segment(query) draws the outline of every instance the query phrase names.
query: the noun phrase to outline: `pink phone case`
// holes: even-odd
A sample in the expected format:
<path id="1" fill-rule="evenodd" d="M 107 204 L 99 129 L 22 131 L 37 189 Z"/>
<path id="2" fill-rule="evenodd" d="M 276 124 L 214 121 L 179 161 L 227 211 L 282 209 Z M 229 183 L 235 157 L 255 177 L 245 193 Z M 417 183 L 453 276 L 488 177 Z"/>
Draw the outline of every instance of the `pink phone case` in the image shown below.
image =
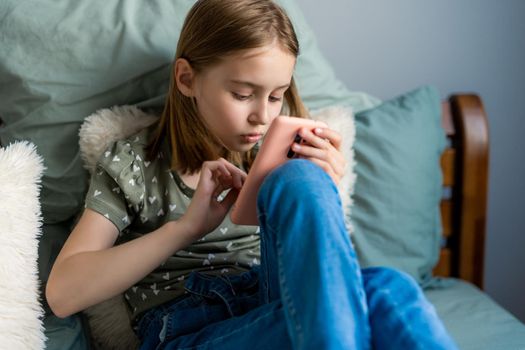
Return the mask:
<path id="1" fill-rule="evenodd" d="M 293 157 L 294 152 L 290 148 L 294 141 L 298 132 L 303 126 L 313 130 L 316 127 L 328 127 L 325 123 L 309 119 L 284 116 L 278 116 L 272 122 L 254 161 L 237 199 L 231 211 L 230 216 L 232 222 L 239 225 L 259 225 L 256 207 L 256 202 L 258 191 L 265 177 L 275 168 Z"/>

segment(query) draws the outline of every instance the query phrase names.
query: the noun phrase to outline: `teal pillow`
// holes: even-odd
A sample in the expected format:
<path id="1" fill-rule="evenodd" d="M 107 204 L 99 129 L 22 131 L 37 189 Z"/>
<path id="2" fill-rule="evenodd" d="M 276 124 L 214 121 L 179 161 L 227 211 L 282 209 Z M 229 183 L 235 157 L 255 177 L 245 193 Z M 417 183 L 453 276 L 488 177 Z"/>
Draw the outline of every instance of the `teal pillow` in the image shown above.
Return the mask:
<path id="1" fill-rule="evenodd" d="M 356 137 L 355 146 L 356 171 L 357 177 L 353 198 L 352 220 L 355 228 L 353 239 L 362 266 L 387 266 L 400 269 L 412 275 L 418 282 L 423 284 L 429 280 L 434 266 L 437 262 L 441 239 L 441 229 L 439 206 L 442 193 L 442 177 L 440 169 L 440 156 L 446 144 L 446 138 L 441 123 L 441 103 L 438 91 L 431 87 L 422 87 L 381 104 L 374 108 L 355 114 Z"/>
<path id="2" fill-rule="evenodd" d="M 78 213 L 81 207 L 87 182 L 87 173 L 83 169 L 78 146 L 78 130 L 84 118 L 100 108 L 139 102 L 160 95 L 166 90 L 169 71 L 169 63 L 172 58 L 183 16 L 191 4 L 187 1 L 163 2 L 126 1 L 118 4 L 110 1 L 97 0 L 88 2 L 39 0 L 22 1 L 8 0 L 0 4 L 0 42 L 0 116 L 6 124 L 0 131 L 0 140 L 3 145 L 21 139 L 30 140 L 37 145 L 38 151 L 43 157 L 47 169 L 43 176 L 41 198 L 44 222 L 50 224 L 64 221 Z"/>
<path id="3" fill-rule="evenodd" d="M 0 116 L 5 124 L 0 130 L 0 143 L 5 145 L 17 140 L 30 140 L 36 145 L 47 167 L 43 177 L 41 198 L 44 223 L 51 224 L 61 222 L 75 215 L 81 208 L 87 181 L 87 174 L 82 167 L 78 144 L 78 130 L 84 118 L 99 109 L 116 105 L 135 104 L 146 106 L 161 106 L 168 87 L 170 64 L 173 59 L 180 29 L 186 14 L 194 2 L 185 0 L 157 1 L 127 0 L 118 3 L 102 0 L 84 2 L 73 0 L 56 1 L 48 0 L 5 0 L 0 3 L 0 99 Z M 377 99 L 363 93 L 349 91 L 335 76 L 334 72 L 319 50 L 316 41 L 297 4 L 292 0 L 279 1 L 288 12 L 296 26 L 301 46 L 301 52 L 296 69 L 297 83 L 308 107 L 314 109 L 334 104 L 346 104 L 357 110 L 368 108 L 377 103 Z"/>

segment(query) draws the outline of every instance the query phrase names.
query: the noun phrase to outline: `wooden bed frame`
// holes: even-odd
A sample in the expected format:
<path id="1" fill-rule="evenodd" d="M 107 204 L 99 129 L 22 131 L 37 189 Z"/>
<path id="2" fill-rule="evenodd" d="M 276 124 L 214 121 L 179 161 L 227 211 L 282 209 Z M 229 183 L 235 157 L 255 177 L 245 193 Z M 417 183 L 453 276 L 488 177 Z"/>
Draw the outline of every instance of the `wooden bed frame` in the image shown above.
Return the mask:
<path id="1" fill-rule="evenodd" d="M 468 281 L 483 289 L 484 254 L 485 250 L 486 218 L 489 154 L 488 122 L 481 99 L 476 95 L 459 94 L 450 96 L 448 100 L 442 103 L 442 119 L 449 143 L 441 158 L 441 165 L 443 172 L 443 180 L 444 194 L 441 203 L 441 215 L 443 227 L 443 243 L 438 264 L 434 269 L 434 274 L 438 276 L 455 277 Z"/>
<path id="2" fill-rule="evenodd" d="M 449 143 L 441 158 L 443 177 L 444 196 L 441 202 L 441 213 L 443 228 L 443 242 L 438 263 L 434 270 L 436 276 L 455 277 L 468 281 L 483 289 L 484 253 L 487 197 L 488 163 L 489 154 L 487 118 L 480 98 L 476 95 L 457 94 L 442 102 L 442 119 Z M 0 127 L 2 122 L 0 118 Z"/>

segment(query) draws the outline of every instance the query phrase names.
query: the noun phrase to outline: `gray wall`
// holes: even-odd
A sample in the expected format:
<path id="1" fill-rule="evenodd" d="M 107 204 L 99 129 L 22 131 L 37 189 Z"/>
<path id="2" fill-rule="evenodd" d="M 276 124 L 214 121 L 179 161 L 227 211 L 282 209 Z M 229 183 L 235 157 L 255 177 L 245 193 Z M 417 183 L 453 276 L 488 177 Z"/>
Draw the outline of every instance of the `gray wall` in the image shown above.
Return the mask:
<path id="1" fill-rule="evenodd" d="M 318 39 L 320 45 L 339 77 L 350 89 L 364 91 L 386 100 L 423 84 L 432 84 L 438 87 L 444 97 L 454 92 L 475 92 L 482 97 L 489 119 L 491 141 L 488 222 L 485 268 L 485 289 L 489 295 L 523 321 L 525 321 L 525 274 L 522 269 L 525 264 L 525 158 L 525 142 L 522 135 L 525 131 L 525 109 L 522 103 L 525 99 L 525 0 L 449 0 L 431 1 L 409 0 L 334 0 L 323 2 L 312 0 L 298 0 Z"/>

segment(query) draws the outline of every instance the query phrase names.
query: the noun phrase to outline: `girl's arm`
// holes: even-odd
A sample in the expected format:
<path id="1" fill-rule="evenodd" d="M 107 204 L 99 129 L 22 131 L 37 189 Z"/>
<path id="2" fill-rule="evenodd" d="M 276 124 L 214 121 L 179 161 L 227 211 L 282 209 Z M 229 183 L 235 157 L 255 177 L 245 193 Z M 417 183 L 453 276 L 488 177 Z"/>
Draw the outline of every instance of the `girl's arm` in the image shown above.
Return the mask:
<path id="1" fill-rule="evenodd" d="M 204 162 L 202 167 L 198 185 L 191 202 L 184 216 L 177 221 L 168 222 L 156 230 L 141 237 L 117 246 L 113 246 L 118 236 L 118 229 L 102 215 L 90 209 L 86 209 L 55 261 L 46 286 L 46 298 L 53 312 L 60 317 L 66 317 L 125 291 L 152 271 L 177 251 L 185 247 L 214 229 L 221 223 L 237 196 L 246 174 L 222 158 L 215 161 Z M 221 202 L 217 198 L 220 193 L 227 189 L 232 189 Z"/>
<path id="2" fill-rule="evenodd" d="M 139 238 L 117 246 L 113 246 L 118 236 L 118 230 L 110 221 L 100 214 L 90 209 L 86 209 L 58 256 L 51 271 L 46 288 L 46 298 L 53 312 L 59 317 L 65 317 L 105 300 L 124 291 L 147 275 L 178 250 L 190 244 L 195 238 L 195 233 L 191 231 L 191 227 L 186 227 L 184 220 L 168 222 L 156 230 Z"/>

